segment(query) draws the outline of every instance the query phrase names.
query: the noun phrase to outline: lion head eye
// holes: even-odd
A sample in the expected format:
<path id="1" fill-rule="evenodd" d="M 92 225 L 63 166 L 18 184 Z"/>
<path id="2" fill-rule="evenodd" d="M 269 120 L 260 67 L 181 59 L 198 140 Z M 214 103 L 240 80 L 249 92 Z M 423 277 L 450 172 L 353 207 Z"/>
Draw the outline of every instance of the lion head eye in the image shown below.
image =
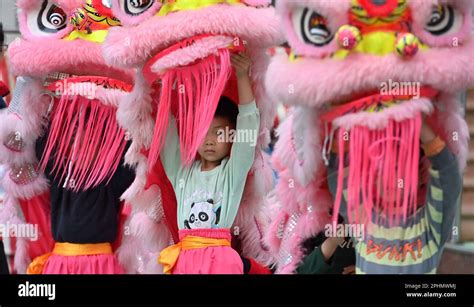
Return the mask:
<path id="1" fill-rule="evenodd" d="M 314 11 L 307 8 L 297 8 L 293 13 L 293 24 L 295 32 L 305 43 L 320 47 L 324 46 L 330 43 L 333 39 L 334 35 L 329 28 L 327 19 L 318 13 Z"/>
<path id="2" fill-rule="evenodd" d="M 455 9 L 450 5 L 438 5 L 433 8 L 428 22 L 425 26 L 425 30 L 429 32 L 433 35 L 439 36 L 455 32 L 461 27 L 462 23 L 462 15 Z"/>

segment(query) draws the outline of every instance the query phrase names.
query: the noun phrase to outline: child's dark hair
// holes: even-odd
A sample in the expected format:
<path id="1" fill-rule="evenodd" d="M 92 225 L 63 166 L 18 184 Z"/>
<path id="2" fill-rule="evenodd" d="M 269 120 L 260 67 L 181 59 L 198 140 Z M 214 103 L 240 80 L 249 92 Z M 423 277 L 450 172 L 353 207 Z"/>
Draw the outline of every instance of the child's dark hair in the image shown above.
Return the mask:
<path id="1" fill-rule="evenodd" d="M 214 117 L 222 117 L 228 119 L 231 124 L 232 124 L 234 128 L 236 126 L 237 118 L 239 111 L 237 104 L 232 100 L 229 98 L 225 96 L 221 96 L 217 109 L 215 113 Z"/>

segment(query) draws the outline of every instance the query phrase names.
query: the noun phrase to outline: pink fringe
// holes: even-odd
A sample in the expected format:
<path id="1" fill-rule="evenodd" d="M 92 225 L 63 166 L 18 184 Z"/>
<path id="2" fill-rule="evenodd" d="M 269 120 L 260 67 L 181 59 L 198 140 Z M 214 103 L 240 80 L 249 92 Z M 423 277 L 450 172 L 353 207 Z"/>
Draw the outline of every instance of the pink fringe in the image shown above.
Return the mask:
<path id="1" fill-rule="evenodd" d="M 153 140 L 151 146 L 149 163 L 152 165 L 158 161 L 160 152 L 163 146 L 171 108 L 172 88 L 175 81 L 177 82 L 178 90 L 178 112 L 177 121 L 180 138 L 181 158 L 184 164 L 190 164 L 195 158 L 197 151 L 203 140 L 209 128 L 220 98 L 231 72 L 230 59 L 230 51 L 227 48 L 219 50 L 219 57 L 211 56 L 193 66 L 170 70 L 165 73 L 162 80 L 163 87 L 157 114 L 155 130 Z"/>
<path id="2" fill-rule="evenodd" d="M 96 100 L 89 100 L 76 95 L 71 101 L 69 96 L 63 95 L 61 99 L 53 108 L 51 126 L 46 146 L 40 164 L 40 169 L 44 171 L 51 158 L 53 162 L 52 173 L 61 181 L 74 182 L 74 186 L 69 187 L 75 191 L 82 189 L 86 190 L 102 183 L 105 179 L 109 180 L 117 169 L 119 165 L 126 143 L 124 130 L 120 129 L 115 119 L 115 107 L 105 106 Z"/>
<path id="3" fill-rule="evenodd" d="M 414 119 L 409 119 L 402 122 L 390 120 L 387 127 L 383 130 L 370 130 L 366 127 L 356 126 L 350 130 L 349 145 L 349 173 L 347 183 L 347 205 L 349 224 L 371 222 L 373 210 L 381 211 L 382 215 L 386 217 L 391 225 L 399 222 L 400 217 L 399 208 L 403 209 L 402 214 L 404 221 L 410 215 L 416 212 L 418 200 L 420 147 L 419 141 L 421 128 L 421 114 L 417 113 Z M 339 128 L 339 159 L 338 182 L 333 215 L 333 223 L 337 223 L 337 218 L 339 213 L 343 195 L 344 183 L 345 139 L 347 131 Z M 359 216 L 359 206 L 361 197 L 366 220 Z"/>

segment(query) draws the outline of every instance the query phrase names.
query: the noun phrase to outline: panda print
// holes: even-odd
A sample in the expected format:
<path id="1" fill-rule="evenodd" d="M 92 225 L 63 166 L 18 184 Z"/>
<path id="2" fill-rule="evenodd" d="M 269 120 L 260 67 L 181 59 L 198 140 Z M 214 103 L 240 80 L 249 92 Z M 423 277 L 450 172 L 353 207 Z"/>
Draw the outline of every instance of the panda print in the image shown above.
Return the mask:
<path id="1" fill-rule="evenodd" d="M 210 199 L 204 202 L 192 203 L 191 208 L 188 219 L 185 220 L 184 223 L 186 229 L 208 229 L 215 228 L 218 226 L 221 208 L 221 206 L 214 206 L 214 200 Z"/>

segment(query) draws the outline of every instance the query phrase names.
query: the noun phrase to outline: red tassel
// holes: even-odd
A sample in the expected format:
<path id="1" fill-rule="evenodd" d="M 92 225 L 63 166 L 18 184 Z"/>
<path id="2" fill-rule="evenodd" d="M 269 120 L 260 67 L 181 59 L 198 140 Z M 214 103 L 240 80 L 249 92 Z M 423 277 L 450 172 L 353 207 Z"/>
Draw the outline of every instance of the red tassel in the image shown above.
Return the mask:
<path id="1" fill-rule="evenodd" d="M 153 165 L 157 162 L 165 139 L 169 113 L 173 103 L 178 105 L 177 112 L 177 122 L 180 140 L 181 159 L 185 165 L 191 164 L 195 159 L 198 149 L 206 135 L 231 72 L 230 53 L 229 49 L 221 49 L 217 58 L 214 54 L 192 66 L 180 67 L 167 71 L 162 78 L 162 91 L 159 104 L 153 140 L 151 145 L 149 162 Z M 177 101 L 171 102 L 172 85 L 175 81 L 177 86 Z"/>

